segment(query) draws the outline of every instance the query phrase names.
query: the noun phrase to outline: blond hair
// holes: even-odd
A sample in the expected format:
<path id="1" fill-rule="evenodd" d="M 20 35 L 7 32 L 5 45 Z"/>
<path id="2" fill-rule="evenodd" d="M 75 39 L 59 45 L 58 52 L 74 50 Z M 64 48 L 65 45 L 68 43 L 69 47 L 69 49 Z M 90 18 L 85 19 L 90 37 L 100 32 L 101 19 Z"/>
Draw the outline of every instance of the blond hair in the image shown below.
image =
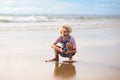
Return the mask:
<path id="1" fill-rule="evenodd" d="M 67 29 L 69 32 L 70 34 L 72 31 L 72 29 L 68 24 L 64 24 L 60 26 L 59 31 L 61 35 L 63 33 L 61 32 L 65 29 Z"/>

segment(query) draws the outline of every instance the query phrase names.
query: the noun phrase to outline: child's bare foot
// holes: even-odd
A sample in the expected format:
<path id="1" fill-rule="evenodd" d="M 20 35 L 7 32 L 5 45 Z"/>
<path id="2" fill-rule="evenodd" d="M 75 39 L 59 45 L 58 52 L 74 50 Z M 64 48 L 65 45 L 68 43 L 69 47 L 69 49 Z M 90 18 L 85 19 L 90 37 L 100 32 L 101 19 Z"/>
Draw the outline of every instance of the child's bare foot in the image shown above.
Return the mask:
<path id="1" fill-rule="evenodd" d="M 72 63 L 73 62 L 72 58 L 69 58 L 69 63 Z"/>
<path id="2" fill-rule="evenodd" d="M 59 59 L 58 58 L 54 58 L 49 60 L 45 61 L 47 62 L 52 61 L 59 61 Z"/>
<path id="3" fill-rule="evenodd" d="M 73 60 L 69 60 L 69 63 L 73 63 L 74 61 Z"/>

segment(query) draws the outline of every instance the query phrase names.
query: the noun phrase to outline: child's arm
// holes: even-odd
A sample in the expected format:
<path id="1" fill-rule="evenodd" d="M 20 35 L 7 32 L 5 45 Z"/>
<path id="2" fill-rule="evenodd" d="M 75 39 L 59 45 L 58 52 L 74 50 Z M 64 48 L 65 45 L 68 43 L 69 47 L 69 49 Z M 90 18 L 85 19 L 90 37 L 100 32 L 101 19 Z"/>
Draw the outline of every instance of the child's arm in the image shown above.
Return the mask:
<path id="1" fill-rule="evenodd" d="M 51 46 L 52 48 L 56 47 L 57 43 L 54 42 Z"/>
<path id="2" fill-rule="evenodd" d="M 59 36 L 56 40 L 56 42 L 55 40 L 51 46 L 53 48 L 55 48 L 57 46 L 58 48 L 57 44 L 60 42 L 60 38 Z"/>
<path id="3" fill-rule="evenodd" d="M 58 52 L 64 53 L 65 51 L 61 49 L 63 48 L 59 48 L 58 44 L 57 46 L 56 44 L 58 43 L 53 43 L 51 47 Z"/>
<path id="4" fill-rule="evenodd" d="M 65 51 L 63 50 L 57 45 L 61 40 L 61 36 L 59 37 L 58 37 L 56 41 L 51 45 L 52 48 L 57 51 L 63 53 Z"/>

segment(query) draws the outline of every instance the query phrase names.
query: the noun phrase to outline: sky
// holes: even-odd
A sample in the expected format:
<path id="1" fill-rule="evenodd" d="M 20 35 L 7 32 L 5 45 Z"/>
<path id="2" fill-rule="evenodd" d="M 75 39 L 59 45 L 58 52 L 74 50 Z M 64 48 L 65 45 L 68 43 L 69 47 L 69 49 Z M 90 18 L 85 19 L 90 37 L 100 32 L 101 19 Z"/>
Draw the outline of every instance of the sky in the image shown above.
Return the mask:
<path id="1" fill-rule="evenodd" d="M 0 0 L 0 14 L 69 14 L 86 15 L 120 15 L 120 0 Z"/>

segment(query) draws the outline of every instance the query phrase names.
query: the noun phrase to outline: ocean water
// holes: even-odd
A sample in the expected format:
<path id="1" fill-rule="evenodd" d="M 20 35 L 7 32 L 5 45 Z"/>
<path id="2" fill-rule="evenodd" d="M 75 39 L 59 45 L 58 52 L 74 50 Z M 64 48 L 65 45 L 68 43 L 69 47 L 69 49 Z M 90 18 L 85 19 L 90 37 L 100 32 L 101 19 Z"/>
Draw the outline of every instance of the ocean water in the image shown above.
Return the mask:
<path id="1" fill-rule="evenodd" d="M 32 22 L 54 22 L 69 21 L 75 21 L 88 20 L 103 19 L 114 19 L 112 18 L 116 19 L 114 18 L 119 19 L 120 17 L 120 16 L 88 16 L 74 15 L 8 15 L 10 14 L 6 15 L 8 14 L 4 15 L 0 14 L 0 22 L 7 23 L 15 22 L 16 23 L 22 23 L 29 22 L 27 23 Z"/>
<path id="2" fill-rule="evenodd" d="M 120 23 L 120 16 L 88 16 L 72 15 L 2 15 L 1 13 L 0 18 L 0 31 L 7 31 L 24 30 L 33 30 L 50 29 L 58 29 L 59 26 L 63 24 L 67 24 L 71 25 L 74 29 L 83 28 L 81 29 L 86 28 L 96 28 L 113 27 L 119 27 Z"/>

